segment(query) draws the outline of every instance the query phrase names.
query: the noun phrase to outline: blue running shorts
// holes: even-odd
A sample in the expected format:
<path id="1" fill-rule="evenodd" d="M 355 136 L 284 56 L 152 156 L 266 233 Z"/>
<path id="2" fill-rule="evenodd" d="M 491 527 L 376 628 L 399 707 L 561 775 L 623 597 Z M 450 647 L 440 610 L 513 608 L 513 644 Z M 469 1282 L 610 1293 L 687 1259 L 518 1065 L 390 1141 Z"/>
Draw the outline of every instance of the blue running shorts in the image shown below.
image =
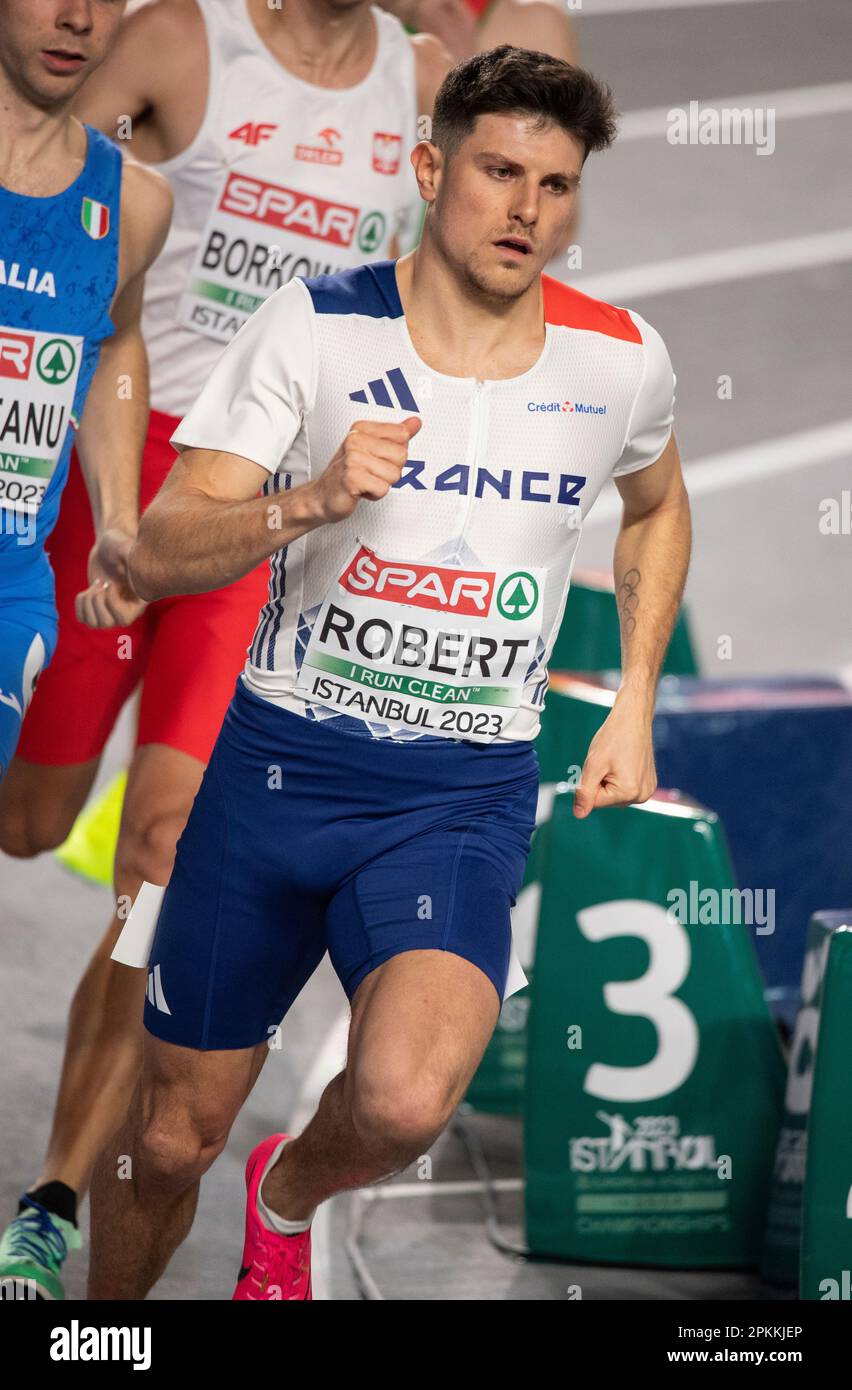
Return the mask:
<path id="1" fill-rule="evenodd" d="M 51 600 L 6 594 L 0 596 L 0 781 L 5 775 L 16 749 L 24 715 L 31 699 L 37 678 L 53 656 L 57 641 L 57 619 L 55 607 Z"/>
<path id="2" fill-rule="evenodd" d="M 327 951 L 350 1000 L 364 977 L 395 954 L 418 949 L 441 949 L 469 959 L 488 976 L 502 1001 L 510 957 L 510 912 L 521 884 L 535 821 L 538 785 L 537 755 L 529 741 L 483 745 L 439 739 L 394 742 L 348 731 L 283 710 L 249 692 L 240 678 L 176 853 L 150 953 L 145 1025 L 154 1036 L 175 1044 L 205 1050 L 244 1048 L 268 1041 Z"/>

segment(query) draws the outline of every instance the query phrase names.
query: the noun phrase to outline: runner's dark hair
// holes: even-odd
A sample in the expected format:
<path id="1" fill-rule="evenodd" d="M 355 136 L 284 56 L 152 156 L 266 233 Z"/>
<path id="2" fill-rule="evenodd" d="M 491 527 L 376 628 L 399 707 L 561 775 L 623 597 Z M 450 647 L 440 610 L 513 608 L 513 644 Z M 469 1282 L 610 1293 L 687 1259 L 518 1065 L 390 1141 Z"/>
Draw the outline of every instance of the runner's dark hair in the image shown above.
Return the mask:
<path id="1" fill-rule="evenodd" d="M 554 123 L 580 140 L 586 154 L 607 148 L 615 139 L 618 115 L 610 87 L 585 70 L 544 53 L 504 44 L 459 63 L 447 74 L 435 98 L 431 138 L 448 160 L 473 130 L 478 116 L 493 113 L 528 115 L 541 127 Z"/>

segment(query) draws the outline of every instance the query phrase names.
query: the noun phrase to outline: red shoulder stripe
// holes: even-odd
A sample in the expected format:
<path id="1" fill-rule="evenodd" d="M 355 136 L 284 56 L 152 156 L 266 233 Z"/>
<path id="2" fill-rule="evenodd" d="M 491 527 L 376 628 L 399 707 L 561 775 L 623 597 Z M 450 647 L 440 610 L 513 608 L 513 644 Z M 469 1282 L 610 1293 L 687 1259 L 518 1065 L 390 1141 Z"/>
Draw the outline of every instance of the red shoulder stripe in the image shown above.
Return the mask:
<path id="1" fill-rule="evenodd" d="M 576 289 L 562 283 L 547 275 L 542 275 L 544 311 L 546 323 L 596 332 L 623 340 L 638 343 L 642 342 L 641 334 L 627 311 L 589 297 Z"/>

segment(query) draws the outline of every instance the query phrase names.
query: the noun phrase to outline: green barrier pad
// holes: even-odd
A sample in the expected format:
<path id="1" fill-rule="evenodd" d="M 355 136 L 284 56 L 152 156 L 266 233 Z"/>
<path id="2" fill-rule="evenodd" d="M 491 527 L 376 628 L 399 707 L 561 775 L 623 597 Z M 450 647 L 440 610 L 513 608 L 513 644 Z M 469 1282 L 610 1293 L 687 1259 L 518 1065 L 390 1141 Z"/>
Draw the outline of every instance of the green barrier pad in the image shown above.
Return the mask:
<path id="1" fill-rule="evenodd" d="M 852 1103 L 849 1080 L 850 1044 L 850 1018 L 852 1014 L 852 911 L 816 913 L 811 925 L 827 948 L 818 1017 L 808 1025 L 815 1054 L 807 1131 L 807 1151 L 802 1210 L 802 1237 L 800 1295 L 803 1300 L 852 1301 Z"/>
<path id="2" fill-rule="evenodd" d="M 549 818 L 555 787 L 562 784 L 574 790 L 591 741 L 612 707 L 616 692 L 594 679 L 557 673 L 552 676 L 536 746 L 541 784 L 537 819 L 540 825 Z M 527 1050 L 525 1031 L 531 993 L 528 988 L 506 1002 L 478 1070 L 465 1098 L 475 1109 L 491 1113 L 520 1114 L 522 1109 Z M 516 917 L 528 918 L 524 930 L 530 939 L 529 960 L 533 959 L 540 894 L 540 849 L 535 857 L 541 830 L 536 833 L 522 891 L 512 919 L 517 941 Z M 521 951 L 521 959 L 529 979 L 533 979 L 533 967 Z"/>
<path id="3" fill-rule="evenodd" d="M 825 972 L 831 938 L 831 914 L 816 914 L 810 921 L 802 975 L 799 1006 L 787 1070 L 787 1086 L 771 1189 L 761 1273 L 768 1281 L 795 1287 L 799 1279 L 802 1205 L 808 1139 L 807 1135 Z"/>
<path id="4" fill-rule="evenodd" d="M 533 958 L 540 897 L 541 825 L 549 818 L 555 786 L 564 784 L 574 789 L 590 742 L 612 707 L 615 692 L 587 679 L 559 674 L 552 676 L 541 727 L 536 743 L 541 784 L 537 819 L 539 823 L 518 904 L 513 914 L 513 932 L 518 939 L 517 918 L 524 918 L 524 934 L 530 941 L 528 954 L 520 953 L 522 963 L 531 982 L 534 968 L 528 962 Z M 516 1114 L 522 1113 L 527 1051 L 526 1026 L 531 995 L 529 987 L 504 1003 L 494 1034 L 465 1098 L 473 1108 L 491 1113 Z"/>
<path id="5" fill-rule="evenodd" d="M 641 807 L 612 808 L 577 822 L 570 793 L 559 793 L 543 835 L 543 888 L 530 1019 L 525 1114 L 527 1239 L 533 1252 L 564 1258 L 640 1265 L 750 1267 L 758 1263 L 784 1088 L 784 1064 L 776 1032 L 765 1004 L 749 925 L 739 925 L 729 856 L 717 816 L 682 798 L 656 797 Z"/>
<path id="6" fill-rule="evenodd" d="M 575 571 L 569 592 L 565 614 L 549 663 L 552 671 L 602 671 L 619 669 L 621 662 L 620 630 L 611 573 L 593 571 Z M 662 669 L 664 674 L 697 675 L 698 667 L 691 637 L 686 609 L 682 608 L 677 618 Z"/>
<path id="7" fill-rule="evenodd" d="M 77 818 L 67 839 L 55 852 L 56 858 L 66 867 L 90 881 L 107 886 L 112 886 L 114 860 L 128 772 L 122 770 L 99 796 L 84 808 Z"/>

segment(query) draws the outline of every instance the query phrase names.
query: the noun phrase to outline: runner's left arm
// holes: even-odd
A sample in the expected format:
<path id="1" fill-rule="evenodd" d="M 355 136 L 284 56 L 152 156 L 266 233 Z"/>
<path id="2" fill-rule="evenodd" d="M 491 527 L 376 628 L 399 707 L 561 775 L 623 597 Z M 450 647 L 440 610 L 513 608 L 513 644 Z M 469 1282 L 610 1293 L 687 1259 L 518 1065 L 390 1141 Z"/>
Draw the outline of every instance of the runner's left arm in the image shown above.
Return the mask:
<path id="1" fill-rule="evenodd" d="M 615 547 L 613 567 L 621 638 L 621 680 L 612 709 L 590 744 L 575 797 L 574 813 L 579 819 L 598 808 L 643 802 L 657 789 L 652 732 L 656 688 L 684 589 L 691 547 L 690 509 L 677 446 L 673 432 L 675 378 L 664 342 L 656 330 L 635 314 L 631 315 L 640 330 L 645 354 L 640 384 L 633 404 L 624 447 L 612 474 L 623 503 L 622 520 Z"/>
<path id="2" fill-rule="evenodd" d="M 103 345 L 75 443 L 92 508 L 96 539 L 88 560 L 89 587 L 76 596 L 77 619 L 93 627 L 123 626 L 132 621 L 144 606 L 128 584 L 127 559 L 138 525 L 139 474 L 148 416 L 148 363 L 140 325 L 145 272 L 159 253 L 166 238 L 171 217 L 172 197 L 168 183 L 159 174 L 128 159 L 123 169 L 118 284 L 110 315 L 116 331 Z"/>

